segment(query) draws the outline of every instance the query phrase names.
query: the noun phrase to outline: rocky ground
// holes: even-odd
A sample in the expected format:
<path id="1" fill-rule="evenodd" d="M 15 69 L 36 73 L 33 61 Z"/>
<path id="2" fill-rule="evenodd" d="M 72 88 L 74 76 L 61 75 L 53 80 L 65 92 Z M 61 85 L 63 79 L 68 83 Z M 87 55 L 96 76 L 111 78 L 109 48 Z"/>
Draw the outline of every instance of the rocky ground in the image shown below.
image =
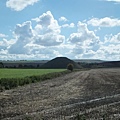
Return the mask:
<path id="1" fill-rule="evenodd" d="M 48 120 L 72 120 L 84 117 L 85 119 L 92 120 L 97 120 L 106 118 L 106 120 L 113 120 L 119 120 L 120 118 L 120 69 L 118 68 L 114 69 L 110 68 L 112 69 L 94 69 L 86 71 L 83 71 L 73 72 L 64 76 L 57 78 L 49 80 L 48 80 L 38 83 L 31 84 L 16 88 L 17 89 L 7 90 L 5 91 L 0 93 L 0 119 L 3 120 L 26 120 L 30 119 L 39 120 L 43 119 Z"/>

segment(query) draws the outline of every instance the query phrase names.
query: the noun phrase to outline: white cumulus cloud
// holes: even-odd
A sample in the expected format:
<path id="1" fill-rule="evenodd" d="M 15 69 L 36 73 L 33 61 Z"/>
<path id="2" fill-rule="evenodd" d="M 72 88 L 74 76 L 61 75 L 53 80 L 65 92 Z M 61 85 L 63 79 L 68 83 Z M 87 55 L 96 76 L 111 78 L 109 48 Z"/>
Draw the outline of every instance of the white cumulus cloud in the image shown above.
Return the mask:
<path id="1" fill-rule="evenodd" d="M 110 60 L 119 60 L 120 58 L 120 44 L 115 45 L 113 44 L 108 44 L 110 45 L 105 46 L 107 45 L 102 45 L 98 51 L 97 51 L 96 55 L 99 59 L 103 58 L 101 59 Z"/>
<path id="2" fill-rule="evenodd" d="M 58 51 L 55 52 L 55 49 L 53 49 L 53 46 L 57 46 L 63 43 L 65 39 L 65 36 L 60 34 L 61 32 L 61 27 L 59 25 L 57 20 L 55 20 L 51 12 L 49 11 L 45 13 L 44 13 L 36 19 L 38 19 L 34 28 L 32 26 L 32 21 L 27 21 L 21 24 L 17 24 L 14 31 L 13 30 L 13 35 L 15 39 L 14 38 L 14 42 L 10 47 L 9 45 L 8 50 L 9 54 L 19 54 L 17 55 L 24 54 L 40 54 L 41 56 L 45 55 L 45 54 L 49 56 L 52 52 L 56 53 L 52 55 L 55 55 L 58 54 Z M 49 51 L 50 53 L 49 55 Z"/>
<path id="3" fill-rule="evenodd" d="M 8 36 L 5 40 L 6 35 L 2 34 L 0 34 L 1 38 L 0 43 L 0 53 L 1 59 L 32 59 L 49 59 L 60 56 L 65 56 L 73 59 L 77 58 L 78 59 L 87 58 L 87 59 L 91 58 L 109 60 L 119 60 L 120 58 L 120 33 L 115 34 L 115 35 L 110 34 L 112 35 L 106 34 L 108 35 L 103 36 L 102 41 L 100 40 L 101 38 L 97 35 L 95 34 L 99 32 L 98 30 L 96 33 L 93 26 L 91 31 L 88 25 L 99 26 L 118 26 L 119 24 L 119 19 L 113 19 L 108 17 L 99 19 L 98 18 L 89 20 L 88 22 L 86 21 L 82 22 L 78 21 L 77 25 L 73 23 L 65 24 L 64 22 L 59 25 L 59 21 L 55 19 L 53 15 L 49 10 L 38 17 L 33 19 L 30 21 L 23 22 L 22 24 L 17 24 L 15 27 L 14 31 L 12 31 L 13 35 L 13 37 L 11 40 Z M 67 36 L 63 35 L 63 31 L 67 33 Z M 68 32 L 63 30 L 66 30 L 63 28 L 67 28 Z M 70 29 L 73 28 L 74 26 L 74 29 Z"/>
<path id="4" fill-rule="evenodd" d="M 9 0 L 6 2 L 6 6 L 16 11 L 21 11 L 22 10 L 29 5 L 33 5 L 35 3 L 39 1 L 40 0 Z"/>
<path id="5" fill-rule="evenodd" d="M 60 29 L 61 27 L 59 25 L 57 20 L 55 20 L 51 12 L 50 11 L 46 11 L 48 12 L 42 14 L 42 15 L 37 18 L 33 19 L 36 20 L 37 24 L 35 27 L 35 30 L 34 31 L 36 35 L 34 39 L 35 39 L 35 43 L 38 44 L 45 46 L 53 46 L 61 44 L 65 40 L 65 36 L 61 35 L 60 32 L 61 34 L 61 29 Z"/>
<path id="6" fill-rule="evenodd" d="M 94 31 L 90 31 L 88 28 L 87 24 L 85 23 L 83 23 L 79 21 L 78 24 L 78 31 L 75 33 L 70 34 L 69 39 L 68 37 L 68 42 L 72 44 L 75 44 L 75 46 L 73 50 L 72 49 L 72 54 L 75 54 L 76 56 L 76 58 L 81 57 L 84 55 L 85 58 L 85 54 L 88 55 L 89 55 L 89 57 L 99 49 L 100 45 L 100 41 L 99 37 L 95 35 Z"/>
<path id="7" fill-rule="evenodd" d="M 63 21 L 64 22 L 68 21 L 67 18 L 63 17 L 61 17 L 60 16 L 59 21 Z"/>
<path id="8" fill-rule="evenodd" d="M 8 41 L 6 39 L 2 39 L 4 40 L 0 41 L 0 52 L 2 50 L 6 50 L 9 45 Z"/>
<path id="9" fill-rule="evenodd" d="M 105 43 L 107 43 L 112 44 L 110 43 L 115 44 L 120 44 L 120 33 L 119 33 L 115 35 L 110 34 L 112 35 L 107 35 L 104 37 L 105 41 Z"/>
<path id="10" fill-rule="evenodd" d="M 32 29 L 31 22 L 30 21 L 26 21 L 28 22 L 24 22 L 23 24 L 17 24 L 14 32 L 15 42 L 14 44 L 10 46 L 9 51 L 9 53 L 14 54 L 22 54 L 27 52 L 29 51 L 25 48 L 26 44 L 30 43 L 31 42 L 34 35 Z"/>
<path id="11" fill-rule="evenodd" d="M 91 47 L 94 49 L 99 49 L 97 48 L 99 45 L 99 41 L 100 43 L 99 37 L 95 35 L 94 31 L 90 31 L 87 27 L 87 24 L 86 23 L 78 22 L 78 32 L 76 33 L 72 33 L 69 38 L 68 41 L 70 41 L 72 43 L 76 43 L 78 46 L 78 44 L 84 46 L 84 48 L 90 48 L 88 47 L 92 48 Z"/>
<path id="12" fill-rule="evenodd" d="M 97 18 L 93 18 L 87 22 L 89 25 L 103 27 L 111 27 L 120 26 L 120 20 L 116 18 L 112 19 L 114 18 L 104 17 L 106 18 L 100 18 L 102 19 Z"/>

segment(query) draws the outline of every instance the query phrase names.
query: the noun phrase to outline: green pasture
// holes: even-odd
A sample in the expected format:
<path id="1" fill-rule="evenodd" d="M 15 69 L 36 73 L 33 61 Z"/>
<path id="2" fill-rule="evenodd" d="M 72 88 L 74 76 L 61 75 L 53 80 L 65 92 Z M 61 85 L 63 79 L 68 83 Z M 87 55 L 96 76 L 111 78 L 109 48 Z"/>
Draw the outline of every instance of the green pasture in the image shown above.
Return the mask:
<path id="1" fill-rule="evenodd" d="M 47 74 L 48 73 L 61 72 L 66 70 L 64 69 L 0 69 L 0 78 L 22 78 L 27 76 L 40 75 Z"/>

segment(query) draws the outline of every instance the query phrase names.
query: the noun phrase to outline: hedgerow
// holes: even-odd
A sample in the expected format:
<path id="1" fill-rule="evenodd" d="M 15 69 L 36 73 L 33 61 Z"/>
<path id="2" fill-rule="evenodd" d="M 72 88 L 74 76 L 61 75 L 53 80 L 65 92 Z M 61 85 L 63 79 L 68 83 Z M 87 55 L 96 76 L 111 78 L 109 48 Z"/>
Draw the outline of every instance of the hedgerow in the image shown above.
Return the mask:
<path id="1" fill-rule="evenodd" d="M 70 73 L 70 71 L 64 71 L 60 72 L 50 73 L 42 75 L 37 75 L 29 76 L 22 78 L 1 78 L 0 81 L 0 91 L 7 90 L 15 88 L 19 86 L 22 86 L 28 84 L 42 81 L 58 77 L 65 74 Z"/>

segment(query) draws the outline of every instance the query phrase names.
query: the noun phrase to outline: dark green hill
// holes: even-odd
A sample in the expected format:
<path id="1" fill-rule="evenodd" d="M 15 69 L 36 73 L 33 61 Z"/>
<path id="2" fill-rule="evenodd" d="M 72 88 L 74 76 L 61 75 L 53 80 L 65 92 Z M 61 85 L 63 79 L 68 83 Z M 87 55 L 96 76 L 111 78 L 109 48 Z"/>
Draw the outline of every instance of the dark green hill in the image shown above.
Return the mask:
<path id="1" fill-rule="evenodd" d="M 101 63 L 101 65 L 108 68 L 119 67 L 120 67 L 120 61 L 109 61 Z"/>
<path id="2" fill-rule="evenodd" d="M 70 63 L 74 65 L 74 68 L 81 68 L 81 66 L 75 62 L 71 60 L 66 57 L 58 57 L 56 58 L 55 58 L 49 61 L 43 65 L 42 64 L 41 68 L 48 69 L 66 69 L 68 64 Z"/>
<path id="3" fill-rule="evenodd" d="M 83 68 L 120 68 L 120 61 L 105 61 L 107 62 L 97 63 L 88 63 L 82 64 L 84 63 L 81 64 Z"/>

